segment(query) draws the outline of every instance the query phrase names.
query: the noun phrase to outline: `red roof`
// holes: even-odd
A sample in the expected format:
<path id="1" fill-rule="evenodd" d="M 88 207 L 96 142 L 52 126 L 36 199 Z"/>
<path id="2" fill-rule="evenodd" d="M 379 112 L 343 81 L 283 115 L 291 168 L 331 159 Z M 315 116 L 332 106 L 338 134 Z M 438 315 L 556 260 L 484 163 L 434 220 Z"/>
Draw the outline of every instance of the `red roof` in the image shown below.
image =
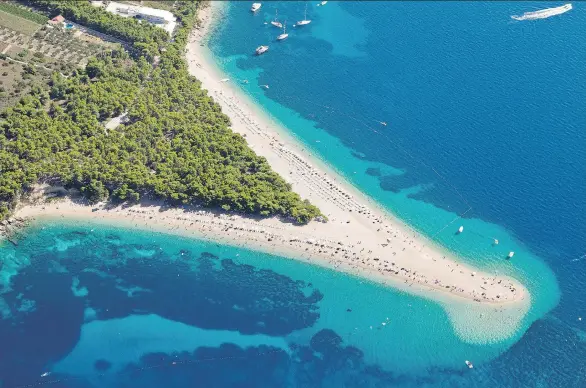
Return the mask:
<path id="1" fill-rule="evenodd" d="M 52 19 L 51 18 L 51 22 L 58 23 L 63 22 L 65 20 L 63 16 L 61 15 L 59 15 L 57 16 Z"/>

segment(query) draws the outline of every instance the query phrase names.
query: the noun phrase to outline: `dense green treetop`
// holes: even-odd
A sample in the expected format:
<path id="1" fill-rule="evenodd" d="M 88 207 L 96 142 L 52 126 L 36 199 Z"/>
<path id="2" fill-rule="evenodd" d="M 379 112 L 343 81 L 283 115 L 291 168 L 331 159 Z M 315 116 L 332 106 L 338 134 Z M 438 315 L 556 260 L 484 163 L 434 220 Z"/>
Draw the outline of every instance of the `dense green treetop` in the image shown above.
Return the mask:
<path id="1" fill-rule="evenodd" d="M 77 189 L 93 203 L 110 197 L 114 201 L 134 202 L 146 197 L 163 199 L 174 205 L 199 204 L 265 216 L 280 215 L 304 223 L 319 215 L 319 210 L 307 201 L 303 201 L 279 175 L 272 171 L 265 158 L 257 156 L 247 145 L 243 137 L 230 131 L 228 118 L 188 72 L 183 56 L 188 34 L 195 20 L 198 2 L 177 1 L 175 11 L 181 23 L 173 41 L 169 42 L 146 23 L 136 25 L 134 20 L 113 15 L 80 1 L 39 1 L 28 1 L 47 10 L 56 9 L 67 17 L 101 31 L 129 40 L 134 44 L 143 44 L 146 49 L 131 56 L 123 50 L 91 59 L 85 69 L 78 69 L 66 77 L 56 72 L 47 88 L 37 88 L 17 104 L 3 112 L 0 124 L 0 215 L 6 215 L 15 204 L 21 192 L 39 181 L 61 183 Z M 103 123 L 124 113 L 126 120 L 115 129 L 107 130 Z M 154 66 L 152 62 L 155 56 L 159 57 Z"/>

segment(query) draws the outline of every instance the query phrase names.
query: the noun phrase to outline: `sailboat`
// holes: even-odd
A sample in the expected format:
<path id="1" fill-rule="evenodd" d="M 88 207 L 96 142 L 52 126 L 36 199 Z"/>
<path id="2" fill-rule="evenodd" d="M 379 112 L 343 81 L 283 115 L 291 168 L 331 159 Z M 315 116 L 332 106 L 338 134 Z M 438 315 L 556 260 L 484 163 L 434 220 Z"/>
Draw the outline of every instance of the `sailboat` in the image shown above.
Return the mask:
<path id="1" fill-rule="evenodd" d="M 303 20 L 299 21 L 298 21 L 296 25 L 301 26 L 306 25 L 311 23 L 311 20 L 308 20 L 307 17 L 307 5 L 306 3 L 305 11 L 305 15 Z"/>
<path id="2" fill-rule="evenodd" d="M 275 26 L 279 28 L 283 28 L 283 27 L 282 23 L 278 22 L 278 10 L 276 10 L 275 20 L 274 18 L 274 20 L 270 22 L 273 26 Z"/>
<path id="3" fill-rule="evenodd" d="M 286 32 L 286 22 L 283 28 L 283 33 L 278 36 L 277 39 L 279 41 L 286 40 L 284 39 L 288 38 L 288 34 Z"/>

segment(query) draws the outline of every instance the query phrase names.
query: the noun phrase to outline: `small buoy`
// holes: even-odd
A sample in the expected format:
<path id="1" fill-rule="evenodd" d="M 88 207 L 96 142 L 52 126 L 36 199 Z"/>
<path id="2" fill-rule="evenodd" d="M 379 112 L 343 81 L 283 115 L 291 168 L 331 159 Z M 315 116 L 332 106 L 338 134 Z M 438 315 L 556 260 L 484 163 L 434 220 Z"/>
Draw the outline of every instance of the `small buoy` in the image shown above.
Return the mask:
<path id="1" fill-rule="evenodd" d="M 464 229 L 463 225 L 462 227 L 461 225 L 458 230 L 458 233 L 462 233 Z"/>
<path id="2" fill-rule="evenodd" d="M 515 253 L 513 251 L 509 252 L 509 253 L 507 257 L 509 259 L 513 257 Z"/>

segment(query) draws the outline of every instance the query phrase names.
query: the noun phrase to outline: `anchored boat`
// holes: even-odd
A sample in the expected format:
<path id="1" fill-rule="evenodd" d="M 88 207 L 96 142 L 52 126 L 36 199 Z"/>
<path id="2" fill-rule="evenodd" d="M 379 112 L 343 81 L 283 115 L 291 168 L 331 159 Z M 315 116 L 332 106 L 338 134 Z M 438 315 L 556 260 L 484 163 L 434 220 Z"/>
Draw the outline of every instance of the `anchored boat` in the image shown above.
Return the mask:
<path id="1" fill-rule="evenodd" d="M 296 26 L 301 26 L 306 25 L 311 23 L 311 20 L 308 20 L 307 17 L 307 5 L 306 3 L 304 18 L 303 20 L 297 22 Z"/>
<path id="2" fill-rule="evenodd" d="M 287 38 L 288 38 L 288 34 L 286 32 L 286 22 L 283 28 L 283 33 L 278 36 L 277 39 L 279 41 L 281 41 Z"/>
<path id="3" fill-rule="evenodd" d="M 256 55 L 261 55 L 267 51 L 268 51 L 269 47 L 269 46 L 260 45 L 255 51 Z"/>
<path id="4" fill-rule="evenodd" d="M 274 18 L 274 20 L 270 22 L 273 26 L 275 26 L 279 28 L 283 28 L 283 24 L 278 21 L 278 10 L 276 10 L 275 20 Z"/>

